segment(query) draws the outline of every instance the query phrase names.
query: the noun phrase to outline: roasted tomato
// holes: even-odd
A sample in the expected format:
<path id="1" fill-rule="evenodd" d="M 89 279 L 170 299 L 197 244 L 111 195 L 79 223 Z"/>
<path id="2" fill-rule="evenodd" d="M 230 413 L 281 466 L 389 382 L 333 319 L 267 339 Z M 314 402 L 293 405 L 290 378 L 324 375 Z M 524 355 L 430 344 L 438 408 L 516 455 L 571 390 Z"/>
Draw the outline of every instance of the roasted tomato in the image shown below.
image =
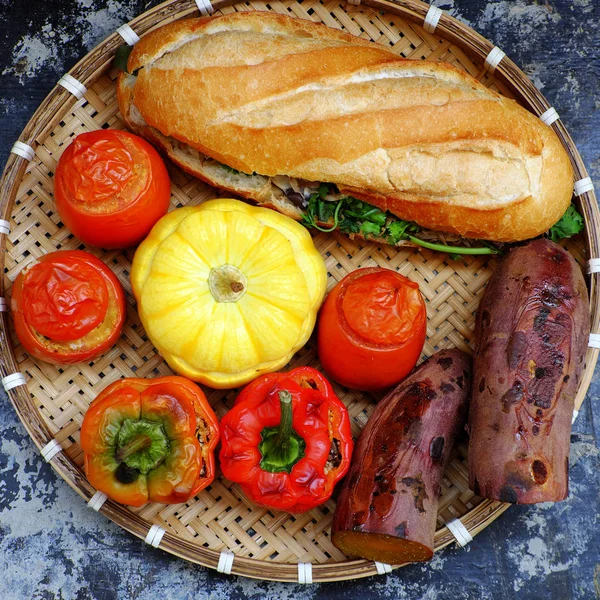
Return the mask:
<path id="1" fill-rule="evenodd" d="M 12 291 L 11 305 L 16 333 L 23 346 L 31 356 L 47 362 L 59 364 L 70 364 L 91 360 L 104 352 L 113 345 L 119 337 L 125 320 L 126 308 L 124 292 L 116 276 L 102 261 L 87 252 L 76 250 L 54 252 L 44 256 L 22 270 L 15 281 Z"/>
<path id="2" fill-rule="evenodd" d="M 368 391 L 381 389 L 398 383 L 413 369 L 420 355 L 426 335 L 426 308 L 417 284 L 394 271 L 381 268 L 365 268 L 354 271 L 341 280 L 329 294 L 320 312 L 318 330 L 318 352 L 323 367 L 328 375 L 343 385 L 351 388 Z"/>
<path id="3" fill-rule="evenodd" d="M 155 149 L 143 139 L 128 132 L 116 130 L 99 130 L 78 135 L 60 157 L 56 171 L 54 195 L 57 209 L 63 222 L 77 238 L 89 245 L 109 249 L 124 248 L 138 244 L 147 235 L 154 224 L 168 211 L 170 198 L 170 181 L 165 165 Z"/>

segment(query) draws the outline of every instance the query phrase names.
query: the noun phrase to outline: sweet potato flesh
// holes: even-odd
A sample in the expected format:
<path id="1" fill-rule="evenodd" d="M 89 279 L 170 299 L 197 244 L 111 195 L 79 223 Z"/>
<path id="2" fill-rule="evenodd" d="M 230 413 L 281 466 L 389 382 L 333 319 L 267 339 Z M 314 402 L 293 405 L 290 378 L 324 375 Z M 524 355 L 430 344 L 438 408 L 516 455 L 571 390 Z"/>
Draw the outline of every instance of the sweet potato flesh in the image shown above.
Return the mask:
<path id="1" fill-rule="evenodd" d="M 354 556 L 389 564 L 399 564 L 407 562 L 426 561 L 430 560 L 434 554 L 432 549 L 420 543 L 384 534 L 349 531 L 338 531 L 333 534 L 333 544 L 348 556 Z"/>

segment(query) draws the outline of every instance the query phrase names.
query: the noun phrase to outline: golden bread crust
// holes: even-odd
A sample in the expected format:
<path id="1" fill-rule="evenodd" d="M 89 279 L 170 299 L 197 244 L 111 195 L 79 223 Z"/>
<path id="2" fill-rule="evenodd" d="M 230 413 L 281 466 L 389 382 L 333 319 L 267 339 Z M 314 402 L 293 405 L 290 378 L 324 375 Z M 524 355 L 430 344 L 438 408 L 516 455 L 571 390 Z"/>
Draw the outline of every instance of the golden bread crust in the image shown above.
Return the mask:
<path id="1" fill-rule="evenodd" d="M 568 156 L 554 132 L 517 103 L 493 92 L 465 73 L 447 64 L 401 59 L 387 49 L 322 25 L 270 13 L 236 13 L 224 16 L 176 22 L 147 34 L 134 48 L 127 67 L 138 76 L 119 77 L 119 104 L 127 124 L 160 146 L 185 169 L 214 184 L 215 174 L 180 155 L 179 143 L 242 172 L 272 176 L 281 175 L 336 184 L 343 191 L 431 229 L 498 241 L 514 241 L 536 237 L 556 222 L 568 207 L 572 195 L 573 171 Z M 246 186 L 232 182 L 226 189 L 262 203 L 272 203 L 273 186 Z"/>

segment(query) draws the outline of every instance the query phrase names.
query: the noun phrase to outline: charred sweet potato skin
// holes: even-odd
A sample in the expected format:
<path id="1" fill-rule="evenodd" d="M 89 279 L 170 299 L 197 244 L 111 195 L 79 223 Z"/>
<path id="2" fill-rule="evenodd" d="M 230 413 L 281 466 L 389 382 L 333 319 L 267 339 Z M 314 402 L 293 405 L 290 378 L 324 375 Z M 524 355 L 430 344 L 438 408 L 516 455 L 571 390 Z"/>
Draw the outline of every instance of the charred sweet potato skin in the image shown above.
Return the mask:
<path id="1" fill-rule="evenodd" d="M 380 402 L 362 432 L 355 447 L 352 464 L 338 499 L 332 527 L 332 542 L 346 554 L 391 563 L 430 559 L 432 554 L 441 479 L 455 439 L 465 425 L 471 382 L 471 357 L 460 350 L 443 350 L 434 355 L 420 366 Z M 385 538 L 388 549 L 383 555 L 375 540 Z"/>
<path id="2" fill-rule="evenodd" d="M 574 401 L 584 364 L 590 329 L 588 293 L 580 267 L 568 252 L 550 240 L 540 239 L 512 250 L 493 273 L 479 307 L 476 321 L 473 392 L 469 416 L 469 479 L 471 489 L 481 497 L 522 504 L 562 500 L 568 495 L 568 462 L 571 425 Z"/>

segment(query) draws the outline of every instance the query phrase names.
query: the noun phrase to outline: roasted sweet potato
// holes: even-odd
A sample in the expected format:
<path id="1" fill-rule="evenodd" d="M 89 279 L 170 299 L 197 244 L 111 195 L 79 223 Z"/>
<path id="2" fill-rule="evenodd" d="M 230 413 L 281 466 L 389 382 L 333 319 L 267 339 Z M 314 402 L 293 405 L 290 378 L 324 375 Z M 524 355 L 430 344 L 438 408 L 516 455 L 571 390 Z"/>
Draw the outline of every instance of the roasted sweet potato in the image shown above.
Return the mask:
<path id="1" fill-rule="evenodd" d="M 332 527 L 333 544 L 348 556 L 357 556 L 390 564 L 429 560 L 432 556 L 441 479 L 456 436 L 464 426 L 471 383 L 471 357 L 459 350 L 447 350 L 439 352 L 418 367 L 415 371 L 380 402 L 361 434 L 355 448 L 351 466 L 338 500 Z"/>
<path id="2" fill-rule="evenodd" d="M 582 272 L 573 257 L 564 249 L 548 240 L 540 239 L 512 250 L 493 273 L 479 307 L 476 323 L 476 349 L 474 359 L 473 393 L 470 411 L 469 477 L 471 489 L 481 497 L 522 504 L 562 500 L 568 495 L 568 458 L 573 407 L 582 369 L 590 331 L 588 296 Z"/>

